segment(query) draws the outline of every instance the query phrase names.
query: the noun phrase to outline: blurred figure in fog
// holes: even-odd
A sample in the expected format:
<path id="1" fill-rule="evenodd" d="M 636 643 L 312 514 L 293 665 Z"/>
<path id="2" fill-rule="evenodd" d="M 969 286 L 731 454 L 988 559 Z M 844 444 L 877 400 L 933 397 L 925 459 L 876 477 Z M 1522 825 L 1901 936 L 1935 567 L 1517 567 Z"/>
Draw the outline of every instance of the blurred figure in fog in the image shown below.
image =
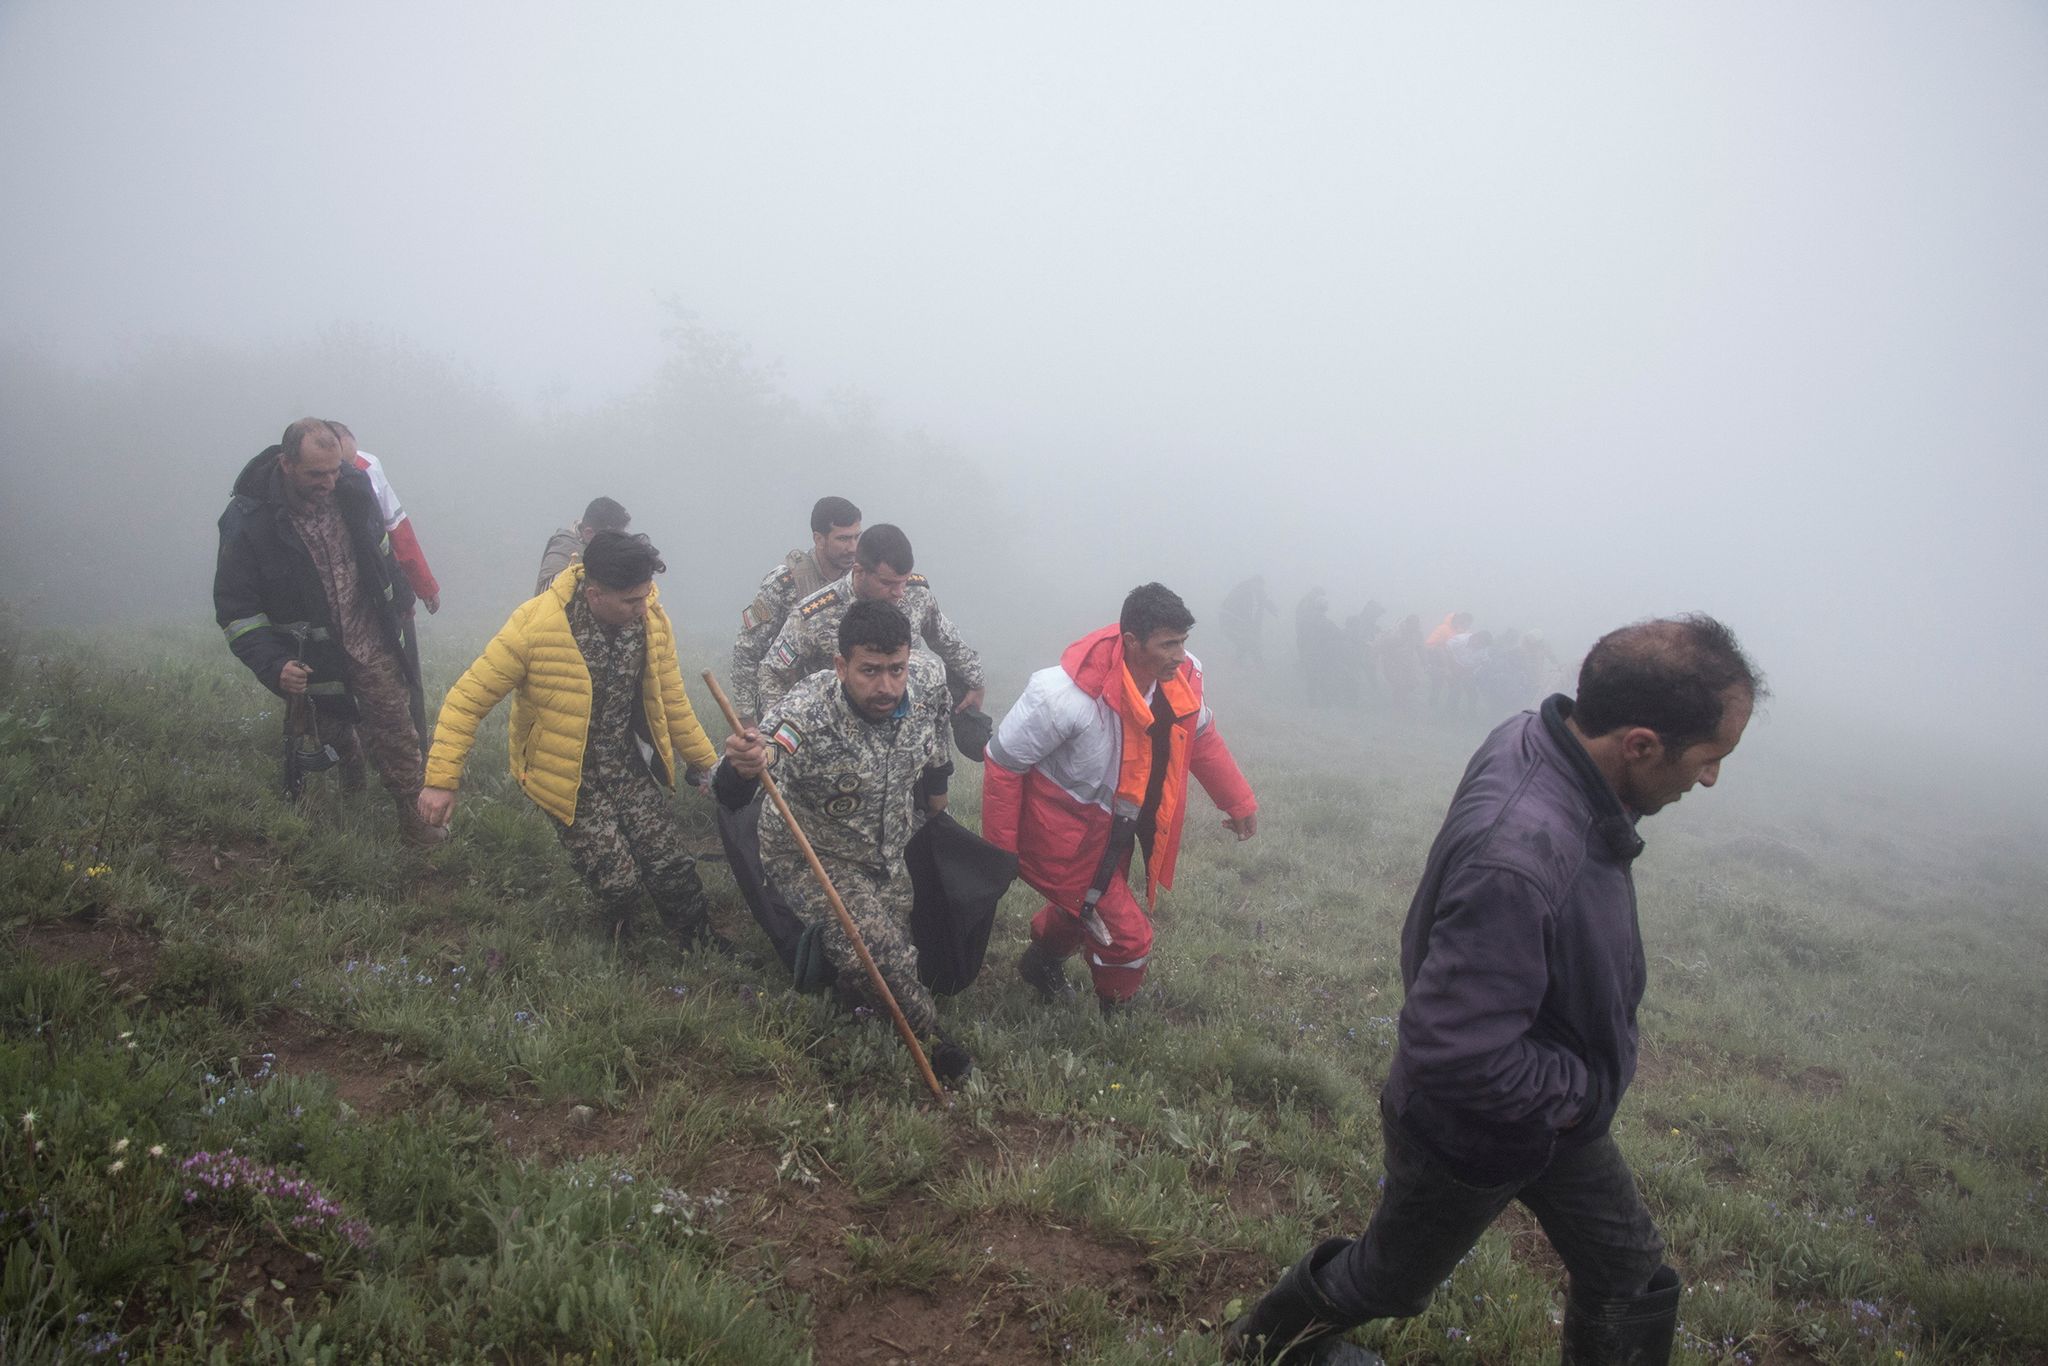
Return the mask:
<path id="1" fill-rule="evenodd" d="M 1256 575 L 1238 584 L 1226 596 L 1221 605 L 1220 622 L 1225 636 L 1231 642 L 1238 664 L 1255 664 L 1263 663 L 1262 652 L 1263 619 L 1269 615 L 1278 617 L 1278 609 L 1268 594 L 1262 574 Z"/>
<path id="2" fill-rule="evenodd" d="M 1376 600 L 1370 600 L 1346 619 L 1344 625 L 1344 665 L 1354 681 L 1353 693 L 1362 691 L 1368 697 L 1376 698 L 1382 693 L 1378 677 L 1376 643 L 1379 633 L 1378 621 L 1386 609 Z"/>
<path id="3" fill-rule="evenodd" d="M 1452 672 L 1447 647 L 1452 637 L 1470 631 L 1474 622 L 1471 612 L 1452 612 L 1431 631 L 1423 641 L 1424 670 L 1428 681 L 1430 706 L 1434 710 L 1442 709 L 1449 703 L 1452 689 Z"/>
<path id="4" fill-rule="evenodd" d="M 1557 695 L 1495 728 L 1468 765 L 1431 852 L 1402 934 L 1403 1002 L 1395 1054 L 1380 1100 L 1386 1170 L 1380 1202 L 1362 1237 L 1321 1241 L 1228 1331 L 1228 1360 L 1376 1364 L 1380 1358 L 1342 1340 L 1347 1328 L 1373 1319 L 1417 1315 L 1510 1201 L 1534 1214 L 1570 1276 L 1561 1355 L 1566 1366 L 1620 1366 L 1668 1361 L 1682 1288 L 1609 1125 L 1635 1071 L 1646 968 L 1631 867 L 1644 848 L 1636 824 L 1698 786 L 1712 787 L 1766 689 L 1729 630 L 1707 616 L 1641 622 L 1605 635 L 1583 661 L 1575 700 Z"/>
<path id="5" fill-rule="evenodd" d="M 1295 616 L 1298 667 L 1301 673 L 1305 702 L 1312 707 L 1348 700 L 1350 689 L 1346 668 L 1346 647 L 1344 633 L 1330 617 L 1326 591 L 1318 586 L 1310 590 L 1299 602 Z"/>
<path id="6" fill-rule="evenodd" d="M 1519 631 L 1509 628 L 1501 633 L 1476 671 L 1475 680 L 1482 715 L 1488 718 L 1499 717 L 1524 708 L 1537 698 L 1536 676 L 1530 668 L 1525 639 Z"/>
<path id="7" fill-rule="evenodd" d="M 1446 642 L 1443 649 L 1446 683 L 1446 708 L 1451 715 L 1463 717 L 1478 714 L 1478 677 L 1492 654 L 1492 637 L 1488 631 L 1456 633 Z"/>
<path id="8" fill-rule="evenodd" d="M 580 520 L 570 527 L 559 529 L 549 538 L 540 564 L 535 590 L 536 594 L 545 593 L 565 568 L 582 560 L 584 548 L 600 531 L 626 531 L 632 518 L 623 506 L 611 498 L 600 496 L 588 504 Z"/>
<path id="9" fill-rule="evenodd" d="M 1422 629 L 1418 615 L 1410 614 L 1398 626 L 1375 641 L 1374 653 L 1389 701 L 1396 708 L 1403 711 L 1412 709 L 1423 686 L 1425 663 Z"/>

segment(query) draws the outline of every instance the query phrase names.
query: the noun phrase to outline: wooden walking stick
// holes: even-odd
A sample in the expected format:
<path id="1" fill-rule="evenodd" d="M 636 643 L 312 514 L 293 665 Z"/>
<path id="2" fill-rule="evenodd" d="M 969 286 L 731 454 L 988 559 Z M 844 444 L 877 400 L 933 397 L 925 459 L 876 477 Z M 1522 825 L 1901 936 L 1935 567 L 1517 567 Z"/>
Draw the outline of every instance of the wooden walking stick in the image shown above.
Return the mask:
<path id="1" fill-rule="evenodd" d="M 759 779 L 795 840 L 865 970 L 876 993 L 885 1004 L 899 1034 L 913 1056 L 923 1080 L 938 1100 L 950 1106 L 950 1100 L 936 1077 L 921 1044 L 877 966 L 834 885 L 772 777 L 765 767 Z M 745 728 L 711 670 L 706 669 L 701 674 L 735 735 Z"/>

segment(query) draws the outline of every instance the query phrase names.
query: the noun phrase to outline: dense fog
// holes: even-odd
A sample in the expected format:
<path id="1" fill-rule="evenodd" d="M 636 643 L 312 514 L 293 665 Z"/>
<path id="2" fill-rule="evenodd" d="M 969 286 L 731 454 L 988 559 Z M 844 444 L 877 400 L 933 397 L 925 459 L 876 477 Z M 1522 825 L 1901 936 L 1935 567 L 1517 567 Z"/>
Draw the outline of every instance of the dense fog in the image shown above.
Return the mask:
<path id="1" fill-rule="evenodd" d="M 1146 578 L 1178 587 L 1206 625 L 1231 584 L 1263 572 L 1282 611 L 1266 638 L 1283 658 L 1295 600 L 1321 585 L 1338 617 L 1376 599 L 1384 626 L 1468 608 L 1483 626 L 1541 630 L 1568 665 L 1602 629 L 1655 612 L 1710 610 L 1741 634 L 1778 694 L 1750 745 L 1826 756 L 1880 779 L 2023 784 L 2048 754 L 2038 722 L 2048 357 L 2048 14 L 2031 5 L 1281 6 L 158 5 L 14 0 L 0 14 L 0 596 L 40 621 L 209 623 L 214 524 L 240 466 L 302 414 L 342 418 L 386 464 L 446 590 L 428 653 L 458 663 L 527 591 L 544 541 L 597 493 L 618 497 L 670 558 L 664 590 L 698 664 L 722 665 L 739 609 L 827 492 L 905 528 L 949 613 L 998 668 L 992 704 Z M 1279 669 L 1232 680 L 1286 703 L 1295 680 Z"/>

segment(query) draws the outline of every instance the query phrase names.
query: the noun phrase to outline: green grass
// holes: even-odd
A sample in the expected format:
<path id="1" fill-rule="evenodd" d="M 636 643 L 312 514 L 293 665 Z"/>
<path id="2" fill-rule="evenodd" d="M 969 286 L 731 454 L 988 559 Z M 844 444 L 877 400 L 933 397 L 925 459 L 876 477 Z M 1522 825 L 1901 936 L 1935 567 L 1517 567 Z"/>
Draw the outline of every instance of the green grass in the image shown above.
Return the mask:
<path id="1" fill-rule="evenodd" d="M 273 797 L 277 708 L 213 639 L 190 632 L 28 637 L 9 626 L 0 667 L 0 1360 L 831 1362 L 885 1343 L 961 1361 L 1213 1362 L 1213 1327 L 1316 1239 L 1361 1228 L 1380 1176 L 1375 1094 L 1394 1045 L 1400 925 L 1422 860 L 1474 734 L 1366 714 L 1337 729 L 1249 705 L 1250 679 L 1216 684 L 1230 739 L 1262 796 L 1261 836 L 1232 844 L 1198 797 L 1179 888 L 1159 906 L 1156 970 L 1136 1011 L 1105 1023 L 1090 1006 L 1045 1010 L 1009 971 L 1035 901 L 1022 888 L 1005 901 L 984 980 L 942 1009 L 981 1067 L 948 1109 L 929 1101 L 890 1030 L 785 990 L 720 865 L 705 865 L 721 924 L 756 961 L 601 940 L 586 897 L 541 819 L 504 776 L 502 718 L 486 729 L 447 848 L 408 852 L 380 795 L 346 800 L 322 782 L 296 811 Z M 1641 1073 L 1616 1127 L 1687 1281 L 1680 1361 L 2048 1361 L 2048 918 L 2038 836 L 1784 774 L 1751 781 L 1740 754 L 1717 790 L 1652 823 L 1639 881 L 1651 968 Z M 1487 1235 L 1420 1319 L 1365 1328 L 1360 1338 L 1402 1362 L 1534 1362 L 1555 1359 L 1559 1271 L 1530 1220 L 1512 1214 Z M 203 1188 L 186 1164 L 230 1150 L 269 1184 Z M 679 805 L 692 838 L 714 846 L 709 810 L 693 797 Z M 956 782 L 955 811 L 973 821 L 979 786 L 971 769 Z"/>

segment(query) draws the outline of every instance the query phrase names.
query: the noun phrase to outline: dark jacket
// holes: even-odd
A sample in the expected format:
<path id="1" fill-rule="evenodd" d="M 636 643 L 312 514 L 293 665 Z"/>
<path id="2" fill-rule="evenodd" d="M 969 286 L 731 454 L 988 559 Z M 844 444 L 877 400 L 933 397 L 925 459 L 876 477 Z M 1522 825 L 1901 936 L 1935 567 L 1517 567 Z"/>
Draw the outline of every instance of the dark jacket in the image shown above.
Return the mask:
<path id="1" fill-rule="evenodd" d="M 335 635 L 326 593 L 313 560 L 288 515 L 278 457 L 282 449 L 273 445 L 251 460 L 235 481 L 234 496 L 219 521 L 220 538 L 214 590 L 216 617 L 233 651 L 267 688 L 278 694 L 280 669 L 296 652 L 288 626 L 303 623 L 309 636 L 302 656 L 313 669 L 308 693 L 322 709 L 353 715 L 354 703 L 344 683 L 346 662 Z M 394 555 L 370 481 L 361 470 L 343 466 L 333 495 L 349 532 L 359 571 L 365 575 L 382 636 L 411 675 L 402 633 L 409 631 L 414 594 Z"/>
<path id="2" fill-rule="evenodd" d="M 1643 847 L 1632 819 L 1565 723 L 1572 703 L 1561 694 L 1497 727 L 1471 760 L 1434 845 L 1402 935 L 1402 971 L 1407 992 L 1386 1096 L 1401 1126 L 1456 1171 L 1481 1185 L 1523 1178 L 1539 1173 L 1558 1148 L 1580 1145 L 1605 1134 L 1637 1063 L 1637 1011 L 1647 979 L 1630 866 Z"/>

